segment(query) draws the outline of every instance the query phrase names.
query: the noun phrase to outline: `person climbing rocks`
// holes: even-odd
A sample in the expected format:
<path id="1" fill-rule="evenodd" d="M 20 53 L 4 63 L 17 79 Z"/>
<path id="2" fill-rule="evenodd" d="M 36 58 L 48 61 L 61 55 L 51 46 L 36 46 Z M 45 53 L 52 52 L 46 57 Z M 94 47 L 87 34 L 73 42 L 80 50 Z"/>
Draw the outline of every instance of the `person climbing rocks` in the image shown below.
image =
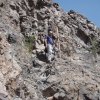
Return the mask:
<path id="1" fill-rule="evenodd" d="M 50 62 L 54 59 L 54 38 L 53 33 L 54 32 L 50 31 L 49 30 L 48 35 L 45 36 L 45 49 L 46 57 L 49 63 Z"/>

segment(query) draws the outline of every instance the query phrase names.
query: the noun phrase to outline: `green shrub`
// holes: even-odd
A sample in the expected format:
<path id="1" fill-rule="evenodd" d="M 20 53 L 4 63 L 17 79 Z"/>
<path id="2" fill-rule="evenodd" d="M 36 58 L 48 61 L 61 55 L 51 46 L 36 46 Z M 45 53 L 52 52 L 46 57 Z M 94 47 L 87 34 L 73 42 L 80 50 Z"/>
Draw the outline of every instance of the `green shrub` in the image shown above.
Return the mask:
<path id="1" fill-rule="evenodd" d="M 25 44 L 26 48 L 27 47 L 29 52 L 32 52 L 33 48 L 33 44 L 35 40 L 35 36 L 34 35 L 32 36 L 25 36 L 25 42 L 24 40 Z"/>
<path id="2" fill-rule="evenodd" d="M 90 50 L 96 59 L 97 52 L 99 55 L 100 53 L 100 45 L 99 40 L 98 42 L 96 38 L 91 39 L 90 37 L 91 46 Z"/>

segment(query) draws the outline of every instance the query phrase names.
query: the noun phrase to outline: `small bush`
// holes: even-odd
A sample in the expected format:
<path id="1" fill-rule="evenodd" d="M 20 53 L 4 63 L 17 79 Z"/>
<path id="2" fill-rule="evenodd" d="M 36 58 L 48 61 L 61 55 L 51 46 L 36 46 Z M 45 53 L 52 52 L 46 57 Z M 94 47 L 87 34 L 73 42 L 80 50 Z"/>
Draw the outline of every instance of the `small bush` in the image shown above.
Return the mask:
<path id="1" fill-rule="evenodd" d="M 99 40 L 98 42 L 96 38 L 94 38 L 89 40 L 91 40 L 91 48 L 90 48 L 92 53 L 96 59 L 97 52 L 99 55 L 100 53 L 100 45 Z"/>
<path id="2" fill-rule="evenodd" d="M 35 40 L 35 36 L 34 35 L 32 36 L 25 36 L 25 46 L 28 48 L 29 52 L 32 52 L 33 48 L 33 45 Z"/>

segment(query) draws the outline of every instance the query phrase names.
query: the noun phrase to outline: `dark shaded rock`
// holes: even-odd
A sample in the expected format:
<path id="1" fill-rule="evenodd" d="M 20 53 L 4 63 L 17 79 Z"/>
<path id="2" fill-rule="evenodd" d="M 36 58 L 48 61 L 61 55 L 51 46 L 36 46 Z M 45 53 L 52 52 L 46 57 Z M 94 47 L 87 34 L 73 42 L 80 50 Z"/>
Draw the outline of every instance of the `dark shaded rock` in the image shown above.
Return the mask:
<path id="1" fill-rule="evenodd" d="M 53 96 L 57 91 L 58 90 L 53 87 L 50 87 L 46 88 L 46 89 L 42 91 L 43 95 L 43 96 L 48 97 Z"/>
<path id="2" fill-rule="evenodd" d="M 0 42 L 2 40 L 1 36 L 0 38 Z"/>
<path id="3" fill-rule="evenodd" d="M 0 100 L 9 100 L 7 95 L 0 93 Z"/>
<path id="4" fill-rule="evenodd" d="M 89 36 L 88 36 L 84 33 L 85 32 L 80 29 L 79 28 L 76 35 L 80 38 L 80 39 L 84 41 L 85 45 L 86 44 L 90 43 L 90 39 Z"/>
<path id="5" fill-rule="evenodd" d="M 85 100 L 93 100 L 91 99 L 86 95 L 88 94 L 84 94 L 84 96 Z"/>
<path id="6" fill-rule="evenodd" d="M 17 88 L 15 91 L 16 95 L 20 97 L 20 88 Z"/>
<path id="7" fill-rule="evenodd" d="M 3 7 L 5 5 L 2 3 L 1 2 L 0 7 Z"/>
<path id="8" fill-rule="evenodd" d="M 37 9 L 44 8 L 42 7 L 46 6 L 50 7 L 52 4 L 52 0 L 38 0 L 36 7 Z"/>
<path id="9" fill-rule="evenodd" d="M 16 43 L 16 36 L 13 34 L 8 34 L 7 41 L 10 43 Z"/>
<path id="10" fill-rule="evenodd" d="M 71 10 L 67 13 L 70 14 L 75 14 L 75 11 L 73 10 Z"/>

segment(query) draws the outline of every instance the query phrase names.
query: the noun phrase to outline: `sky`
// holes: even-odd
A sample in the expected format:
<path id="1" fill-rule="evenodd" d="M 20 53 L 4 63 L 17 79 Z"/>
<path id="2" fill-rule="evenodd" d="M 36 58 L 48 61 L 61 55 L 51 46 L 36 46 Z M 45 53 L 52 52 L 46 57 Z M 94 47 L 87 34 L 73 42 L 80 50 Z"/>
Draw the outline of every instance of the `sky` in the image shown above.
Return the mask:
<path id="1" fill-rule="evenodd" d="M 73 10 L 83 15 L 89 19 L 91 21 L 98 27 L 100 27 L 100 0 L 52 0 L 55 2 L 59 4 L 60 6 L 60 7 L 64 9 L 64 11 L 68 12 L 69 10 Z"/>

